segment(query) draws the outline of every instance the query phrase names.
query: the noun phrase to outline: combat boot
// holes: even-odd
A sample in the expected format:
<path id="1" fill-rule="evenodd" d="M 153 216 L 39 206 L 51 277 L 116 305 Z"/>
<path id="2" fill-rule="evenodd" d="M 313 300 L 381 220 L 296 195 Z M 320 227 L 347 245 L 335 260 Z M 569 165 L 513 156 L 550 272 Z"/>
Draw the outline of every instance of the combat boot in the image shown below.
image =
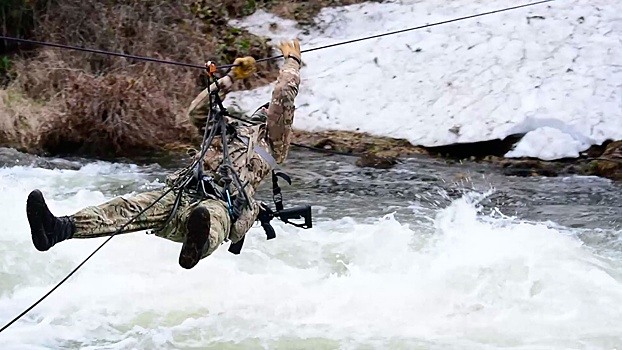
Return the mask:
<path id="1" fill-rule="evenodd" d="M 38 190 L 34 190 L 29 195 L 27 201 L 27 217 L 30 225 L 33 244 L 38 251 L 46 251 L 59 242 L 72 238 L 76 229 L 75 224 L 72 218 L 68 216 L 60 217 L 56 217 L 51 213 L 46 204 L 42 193 Z"/>
<path id="2" fill-rule="evenodd" d="M 187 222 L 187 233 L 182 246 L 179 258 L 179 265 L 186 269 L 191 269 L 197 264 L 209 248 L 210 218 L 210 214 L 208 209 L 199 205 L 191 213 Z"/>

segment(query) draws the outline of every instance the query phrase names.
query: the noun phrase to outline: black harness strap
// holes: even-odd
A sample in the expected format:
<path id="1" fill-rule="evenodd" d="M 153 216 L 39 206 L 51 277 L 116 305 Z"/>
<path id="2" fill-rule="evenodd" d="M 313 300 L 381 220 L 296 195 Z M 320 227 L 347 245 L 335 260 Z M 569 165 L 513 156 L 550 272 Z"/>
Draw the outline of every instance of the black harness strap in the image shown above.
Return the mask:
<path id="1" fill-rule="evenodd" d="M 177 196 L 173 207 L 164 224 L 155 231 L 162 230 L 171 222 L 179 207 L 184 193 L 189 194 L 195 202 L 210 198 L 216 198 L 223 201 L 227 206 L 232 225 L 236 222 L 244 210 L 251 202 L 245 189 L 247 184 L 243 184 L 231 161 L 228 150 L 228 142 L 238 136 L 235 128 L 228 124 L 224 118 L 230 115 L 224 106 L 218 93 L 220 89 L 217 78 L 215 80 L 216 90 L 210 91 L 210 85 L 208 80 L 209 112 L 206 120 L 202 145 L 198 161 L 192 166 L 184 170 L 175 183 L 173 188 L 177 191 Z M 260 205 L 260 211 L 257 217 L 265 231 L 268 240 L 276 238 L 276 234 L 269 222 L 275 217 L 279 217 L 283 222 L 304 228 L 311 228 L 311 210 L 309 206 L 302 208 L 284 209 L 282 192 L 278 183 L 279 177 L 291 185 L 291 178 L 286 174 L 272 169 L 273 200 L 277 211 L 273 211 L 265 205 Z M 215 183 L 213 178 L 205 175 L 203 163 L 208 149 L 219 132 L 220 134 L 223 158 L 217 170 L 221 186 Z M 245 235 L 241 240 L 231 244 L 228 250 L 234 254 L 239 254 L 243 246 Z M 300 219 L 305 218 L 305 224 L 297 224 L 289 221 L 289 219 Z M 236 188 L 236 193 L 231 192 L 232 187 Z M 272 168 L 277 164 L 271 164 Z"/>
<path id="2" fill-rule="evenodd" d="M 245 186 L 241 182 L 239 177 L 231 163 L 228 152 L 228 134 L 235 138 L 235 129 L 230 127 L 226 122 L 224 118 L 229 115 L 218 94 L 220 88 L 218 80 L 214 78 L 216 89 L 212 91 L 208 80 L 209 113 L 206 119 L 201 151 L 196 162 L 182 172 L 173 186 L 176 196 L 173 208 L 162 225 L 151 233 L 163 230 L 171 222 L 179 207 L 184 193 L 189 195 L 195 203 L 209 198 L 216 198 L 226 203 L 231 221 L 235 222 L 246 205 L 250 202 L 245 190 Z M 215 183 L 213 177 L 204 175 L 204 161 L 206 153 L 216 136 L 221 138 L 223 158 L 218 170 L 221 180 L 224 184 L 222 188 Z M 237 188 L 237 193 L 233 196 L 231 190 L 232 185 Z"/>
<path id="3" fill-rule="evenodd" d="M 278 217 L 284 222 L 302 228 L 307 229 L 312 227 L 311 208 L 312 207 L 308 206 L 284 210 L 282 192 L 278 182 L 279 177 L 283 179 L 290 185 L 292 184 L 291 179 L 287 174 L 273 170 L 272 172 L 273 200 L 275 204 L 276 211 L 273 211 L 268 207 L 262 204 L 260 206 L 260 211 L 257 218 L 265 232 L 267 240 L 276 238 L 276 233 L 270 222 L 273 218 Z M 241 240 L 230 245 L 228 251 L 236 255 L 240 253 L 244 243 L 245 235 Z M 300 219 L 305 218 L 305 224 L 299 224 L 289 221 L 291 219 Z"/>
<path id="4" fill-rule="evenodd" d="M 283 207 L 281 190 L 278 184 L 278 178 L 279 176 L 283 178 L 291 185 L 291 179 L 286 174 L 272 170 L 273 197 L 274 201 L 277 211 L 283 210 Z M 261 222 L 265 232 L 268 240 L 276 238 L 276 234 L 274 230 L 271 226 L 269 222 L 272 218 L 267 216 L 266 208 L 261 205 L 260 212 L 258 218 Z M 231 244 L 228 250 L 230 252 L 237 255 L 240 254 L 242 248 L 244 243 L 245 235 L 237 242 Z"/>
<path id="5" fill-rule="evenodd" d="M 272 170 L 272 174 L 273 196 L 273 200 L 275 204 L 276 211 L 281 211 L 284 209 L 282 196 L 281 189 L 278 184 L 278 178 L 280 177 L 283 179 L 291 186 L 291 178 L 286 174 Z"/>

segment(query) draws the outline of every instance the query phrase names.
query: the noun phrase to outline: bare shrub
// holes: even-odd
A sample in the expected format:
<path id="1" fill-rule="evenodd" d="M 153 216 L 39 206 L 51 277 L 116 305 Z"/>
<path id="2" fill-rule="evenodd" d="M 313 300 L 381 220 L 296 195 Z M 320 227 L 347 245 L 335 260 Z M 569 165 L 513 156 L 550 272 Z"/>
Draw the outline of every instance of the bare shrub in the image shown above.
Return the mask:
<path id="1" fill-rule="evenodd" d="M 14 70 L 15 74 L 14 85 L 20 88 L 22 92 L 33 99 L 42 100 L 49 100 L 61 93 L 67 87 L 68 78 L 71 73 L 79 72 L 80 70 L 75 68 L 71 68 L 67 62 L 63 59 L 64 53 L 58 50 L 45 48 L 39 51 L 35 57 L 31 59 L 21 59 L 14 60 Z"/>
<path id="2" fill-rule="evenodd" d="M 45 126 L 41 128 L 40 147 L 51 154 L 76 154 L 109 157 L 140 155 L 191 141 L 196 132 L 184 119 L 184 111 L 200 89 L 197 79 L 201 74 L 199 70 L 95 54 L 46 48 L 21 59 L 16 59 L 14 64 L 15 82 L 28 97 L 44 101 L 54 107 Z M 263 57 L 272 54 L 272 49 L 265 40 L 251 35 L 245 31 L 229 27 L 221 13 L 203 17 L 202 7 L 192 8 L 190 1 L 157 0 L 153 1 L 121 0 L 102 2 L 94 0 L 59 0 L 50 2 L 44 14 L 39 17 L 35 31 L 38 39 L 60 43 L 190 63 L 201 64 L 208 60 L 230 64 L 235 57 L 248 55 Z M 237 85 L 236 89 L 253 87 L 274 80 L 278 71 L 276 62 L 272 62 L 260 68 L 259 77 Z"/>
<path id="3" fill-rule="evenodd" d="M 137 79 L 128 77 L 124 74 L 111 73 L 104 76 L 95 76 L 84 73 L 71 72 L 68 76 L 68 85 L 63 95 L 52 101 L 59 106 L 58 110 L 64 112 L 52 116 L 47 124 L 41 127 L 40 143 L 43 148 L 54 154 L 77 154 L 94 155 L 106 158 L 142 155 L 161 150 L 169 145 L 177 143 L 191 143 L 197 134 L 187 121 L 179 118 L 184 107 L 171 101 L 160 86 L 158 77 L 154 75 L 146 75 Z"/>
<path id="4" fill-rule="evenodd" d="M 46 14 L 39 21 L 36 32 L 38 37 L 59 43 L 90 47 L 104 50 L 198 64 L 211 60 L 223 64 L 230 63 L 238 56 L 251 55 L 258 58 L 270 55 L 272 50 L 265 40 L 251 35 L 246 31 L 229 27 L 222 8 L 229 2 L 210 1 L 203 7 L 194 1 L 156 0 L 151 1 L 125 0 L 103 2 L 95 0 L 61 0 L 49 5 Z M 72 52 L 62 58 L 71 66 L 95 74 L 103 74 L 119 70 L 138 63 L 132 60 L 96 54 Z M 265 70 L 259 72 L 259 77 L 270 75 L 273 79 L 277 67 L 275 63 L 270 63 Z M 149 69 L 157 72 L 163 65 L 150 65 Z"/>
<path id="5" fill-rule="evenodd" d="M 0 144 L 7 146 L 16 148 L 22 151 L 32 152 L 36 150 L 38 142 L 38 127 L 44 122 L 45 114 L 45 107 L 25 98 L 17 89 L 11 87 L 5 90 L 0 90 Z"/>

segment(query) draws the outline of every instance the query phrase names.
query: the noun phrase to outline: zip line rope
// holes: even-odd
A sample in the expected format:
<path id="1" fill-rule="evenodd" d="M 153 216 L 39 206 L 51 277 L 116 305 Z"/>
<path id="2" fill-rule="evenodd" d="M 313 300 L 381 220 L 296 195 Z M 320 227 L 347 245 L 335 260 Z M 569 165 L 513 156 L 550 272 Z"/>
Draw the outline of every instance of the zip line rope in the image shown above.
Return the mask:
<path id="1" fill-rule="evenodd" d="M 300 51 L 301 53 L 310 52 L 357 42 L 393 35 L 427 28 L 474 18 L 518 9 L 520 8 L 533 6 L 554 1 L 556 0 L 542 0 L 542 1 L 520 5 L 492 11 L 471 15 L 454 19 L 442 21 L 410 28 L 369 36 L 321 46 L 314 48 Z M 258 59 L 256 62 L 261 62 L 283 57 L 283 55 L 275 56 L 274 57 Z"/>
<path id="2" fill-rule="evenodd" d="M 433 23 L 394 31 L 340 42 L 321 46 L 305 50 L 301 50 L 301 53 L 306 53 L 367 40 L 428 28 L 460 21 L 499 13 L 542 4 L 555 1 L 557 0 L 543 0 L 540 1 L 486 12 Z M 121 53 L 61 44 L 18 38 L 14 37 L 0 36 L 0 39 L 42 46 L 46 46 L 70 50 L 113 56 L 158 63 L 200 69 L 206 69 L 206 65 L 201 65 L 189 63 L 172 61 L 154 58 Z M 272 57 L 257 59 L 256 63 L 264 62 L 274 60 L 283 57 L 283 55 L 272 56 Z M 217 67 L 223 69 L 235 67 L 235 64 L 226 64 Z"/>
<path id="3" fill-rule="evenodd" d="M 142 210 L 135 216 L 126 223 L 120 227 L 105 241 L 97 248 L 83 261 L 76 267 L 54 287 L 33 304 L 0 329 L 0 333 L 9 327 L 18 320 L 25 315 L 45 299 L 73 275 L 89 260 L 106 244 L 116 235 L 120 233 L 124 229 L 137 219 L 139 216 L 143 214 L 161 200 L 165 196 L 173 190 L 173 188 L 170 188 L 149 205 Z"/>
<path id="4" fill-rule="evenodd" d="M 171 61 L 148 57 L 139 56 L 128 54 L 95 49 L 81 47 L 47 42 L 18 38 L 14 37 L 0 36 L 0 39 L 41 46 L 53 47 L 62 49 L 86 52 L 111 56 L 121 57 L 126 58 L 171 65 L 202 69 L 206 69 L 206 65 L 199 65 L 195 64 Z"/>
<path id="5" fill-rule="evenodd" d="M 46 46 L 58 48 L 126 58 L 150 62 L 180 66 L 201 69 L 206 69 L 206 65 L 200 65 L 159 59 L 94 49 L 25 39 L 4 36 L 0 36 L 0 39 L 42 46 Z M 382 37 L 436 26 L 464 20 L 532 6 L 555 1 L 556 0 L 544 0 L 536 2 L 506 8 L 439 22 L 385 33 L 326 45 L 300 51 L 301 53 L 310 52 L 338 46 Z M 126 223 L 120 227 L 105 241 L 97 248 L 83 261 L 77 266 L 64 278 L 49 291 L 33 304 L 0 329 L 0 333 L 8 328 L 38 305 L 69 279 L 73 275 L 105 245 L 115 236 L 148 210 L 174 189 L 172 186 L 153 202 L 142 210 L 135 216 Z M 256 60 L 256 62 L 261 62 L 273 60 L 284 56 L 280 55 Z M 220 68 L 230 68 L 237 65 L 228 64 L 217 67 Z M 295 144 L 295 146 L 307 148 L 312 147 Z M 196 166 L 197 160 L 192 166 Z"/>

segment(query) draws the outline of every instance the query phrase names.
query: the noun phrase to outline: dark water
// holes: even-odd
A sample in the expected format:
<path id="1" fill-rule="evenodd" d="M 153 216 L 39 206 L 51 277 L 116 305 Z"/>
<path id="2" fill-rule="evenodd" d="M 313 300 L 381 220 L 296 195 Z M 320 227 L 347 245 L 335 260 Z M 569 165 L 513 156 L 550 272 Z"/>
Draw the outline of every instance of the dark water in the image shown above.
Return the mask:
<path id="1" fill-rule="evenodd" d="M 355 158 L 340 156 L 326 156 L 303 152 L 293 152 L 291 160 L 284 168 L 296 181 L 293 187 L 285 189 L 285 196 L 296 202 L 307 203 L 315 201 L 319 204 L 328 208 L 327 212 L 345 214 L 357 217 L 385 214 L 408 205 L 416 204 L 425 207 L 433 208 L 444 207 L 451 201 L 470 191 L 484 192 L 491 191 L 490 195 L 481 203 L 484 208 L 497 208 L 506 215 L 515 215 L 527 220 L 542 221 L 552 221 L 564 226 L 593 228 L 620 229 L 622 225 L 622 186 L 606 179 L 580 176 L 562 177 L 511 177 L 501 174 L 500 169 L 493 165 L 468 163 L 450 165 L 440 160 L 424 157 L 409 159 L 390 170 L 360 168 L 354 165 Z M 269 195 L 269 186 L 264 186 L 262 193 Z"/>

